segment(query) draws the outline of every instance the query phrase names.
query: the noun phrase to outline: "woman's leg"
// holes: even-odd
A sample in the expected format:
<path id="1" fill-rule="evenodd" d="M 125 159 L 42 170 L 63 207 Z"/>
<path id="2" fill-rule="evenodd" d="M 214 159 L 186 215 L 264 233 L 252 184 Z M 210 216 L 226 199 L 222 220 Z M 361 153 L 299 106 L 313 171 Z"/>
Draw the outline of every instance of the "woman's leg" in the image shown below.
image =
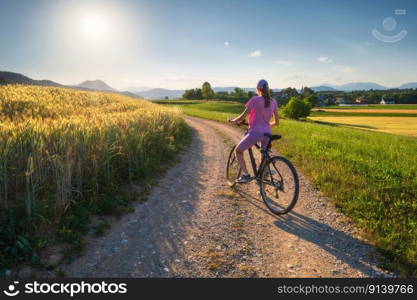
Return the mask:
<path id="1" fill-rule="evenodd" d="M 240 166 L 244 174 L 248 174 L 248 169 L 247 171 L 246 163 L 244 157 L 244 151 L 248 149 L 258 142 L 261 136 L 259 133 L 251 132 L 253 133 L 250 132 L 243 138 L 237 146 L 235 152 L 237 158 Z"/>
<path id="2" fill-rule="evenodd" d="M 248 174 L 248 172 L 245 161 L 244 156 L 244 150 L 241 150 L 238 148 L 237 147 L 235 153 L 240 166 L 243 172 L 243 174 Z"/>

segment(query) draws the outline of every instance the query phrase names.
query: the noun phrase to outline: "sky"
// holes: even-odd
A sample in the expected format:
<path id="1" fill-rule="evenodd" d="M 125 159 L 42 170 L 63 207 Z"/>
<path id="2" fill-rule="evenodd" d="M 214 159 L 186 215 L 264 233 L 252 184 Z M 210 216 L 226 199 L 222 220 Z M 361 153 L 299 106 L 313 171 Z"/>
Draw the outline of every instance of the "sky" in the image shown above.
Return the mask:
<path id="1" fill-rule="evenodd" d="M 118 90 L 133 86 L 140 87 L 179 89 L 198 87 L 206 80 L 213 86 L 229 86 L 254 87 L 260 78 L 267 79 L 273 88 L 312 86 L 364 81 L 374 82 L 391 87 L 417 80 L 417 0 L 389 0 L 256 0 L 249 1 L 237 0 L 64 0 L 0 0 L 0 70 L 22 73 L 34 79 L 48 79 L 64 84 L 76 84 L 86 80 L 101 79 Z"/>

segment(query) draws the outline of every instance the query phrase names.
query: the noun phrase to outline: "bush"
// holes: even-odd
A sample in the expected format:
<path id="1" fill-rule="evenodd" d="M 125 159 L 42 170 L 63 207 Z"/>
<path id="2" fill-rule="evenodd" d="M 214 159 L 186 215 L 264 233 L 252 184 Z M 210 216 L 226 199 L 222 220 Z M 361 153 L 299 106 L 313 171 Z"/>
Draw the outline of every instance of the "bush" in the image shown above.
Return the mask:
<path id="1" fill-rule="evenodd" d="M 312 94 L 310 95 L 306 97 L 305 97 L 303 101 L 310 105 L 313 109 L 313 107 L 317 107 L 319 103 L 320 102 L 318 98 L 315 94 Z"/>
<path id="2" fill-rule="evenodd" d="M 295 96 L 297 97 L 292 97 L 289 101 L 287 105 L 284 106 L 281 110 L 282 113 L 284 117 L 291 119 L 298 119 L 307 117 L 310 114 L 311 106 L 308 102 L 301 100 L 299 97 Z"/>

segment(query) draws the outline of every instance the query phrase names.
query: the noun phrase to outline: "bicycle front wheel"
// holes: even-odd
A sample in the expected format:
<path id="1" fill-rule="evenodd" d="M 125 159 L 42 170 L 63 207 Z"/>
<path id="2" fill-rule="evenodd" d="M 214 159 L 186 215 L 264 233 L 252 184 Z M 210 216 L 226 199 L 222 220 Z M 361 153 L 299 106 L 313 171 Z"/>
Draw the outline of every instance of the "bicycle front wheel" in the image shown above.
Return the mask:
<path id="1" fill-rule="evenodd" d="M 277 215 L 287 214 L 295 205 L 298 199 L 299 193 L 299 178 L 295 168 L 290 161 L 283 157 L 276 156 L 269 159 L 262 169 L 260 175 L 260 192 L 264 202 L 270 211 Z"/>
<path id="2" fill-rule="evenodd" d="M 226 171 L 226 176 L 227 182 L 230 187 L 234 187 L 236 183 L 236 179 L 241 175 L 241 169 L 235 154 L 235 150 L 236 146 L 234 146 L 231 150 L 230 154 L 229 154 L 227 166 Z"/>

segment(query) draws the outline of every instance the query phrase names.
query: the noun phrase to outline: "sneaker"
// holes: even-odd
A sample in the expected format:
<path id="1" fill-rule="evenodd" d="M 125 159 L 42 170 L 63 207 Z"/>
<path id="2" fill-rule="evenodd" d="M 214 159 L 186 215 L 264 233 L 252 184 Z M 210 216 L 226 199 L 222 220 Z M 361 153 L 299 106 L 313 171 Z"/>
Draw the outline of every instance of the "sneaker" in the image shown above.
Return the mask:
<path id="1" fill-rule="evenodd" d="M 246 183 L 252 180 L 252 177 L 248 174 L 242 174 L 237 180 L 236 178 L 236 183 Z"/>

